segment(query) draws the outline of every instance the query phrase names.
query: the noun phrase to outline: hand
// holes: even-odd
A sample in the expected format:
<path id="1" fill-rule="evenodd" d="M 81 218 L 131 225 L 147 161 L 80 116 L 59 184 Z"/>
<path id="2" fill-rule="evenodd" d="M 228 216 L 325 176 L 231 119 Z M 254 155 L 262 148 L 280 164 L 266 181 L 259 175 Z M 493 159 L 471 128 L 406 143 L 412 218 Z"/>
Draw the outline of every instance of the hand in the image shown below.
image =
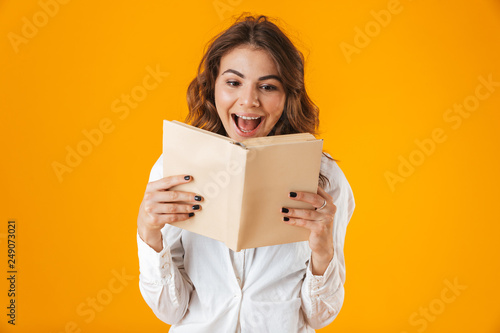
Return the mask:
<path id="1" fill-rule="evenodd" d="M 325 271 L 333 257 L 334 253 L 333 238 L 334 217 L 337 209 L 333 202 L 332 197 L 319 186 L 317 192 L 318 193 L 302 192 L 290 192 L 290 198 L 294 200 L 306 202 L 313 205 L 317 209 L 296 209 L 283 207 L 282 212 L 285 223 L 306 228 L 310 230 L 309 245 L 312 251 L 312 273 L 315 275 L 322 275 Z M 325 202 L 327 203 L 323 208 L 319 209 Z M 293 193 L 297 195 L 293 196 Z"/>
<path id="2" fill-rule="evenodd" d="M 140 206 L 137 223 L 138 227 L 138 231 L 140 238 L 159 253 L 163 247 L 161 229 L 168 223 L 186 220 L 194 215 L 194 211 L 198 211 L 202 208 L 199 204 L 204 198 L 194 193 L 169 190 L 174 186 L 187 183 L 193 180 L 193 176 L 183 175 L 165 177 L 159 180 L 148 183 L 143 200 Z"/>

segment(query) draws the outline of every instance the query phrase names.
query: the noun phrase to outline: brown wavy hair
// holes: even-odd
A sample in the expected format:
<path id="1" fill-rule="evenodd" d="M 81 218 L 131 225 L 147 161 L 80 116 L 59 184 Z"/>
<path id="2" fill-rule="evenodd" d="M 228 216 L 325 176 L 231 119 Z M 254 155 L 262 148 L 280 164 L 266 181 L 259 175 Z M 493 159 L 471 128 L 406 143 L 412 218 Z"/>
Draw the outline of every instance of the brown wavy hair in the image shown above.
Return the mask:
<path id="1" fill-rule="evenodd" d="M 286 96 L 286 101 L 282 115 L 268 135 L 278 135 L 298 133 L 310 133 L 316 136 L 319 123 L 319 109 L 309 97 L 306 91 L 304 81 L 304 57 L 282 30 L 267 17 L 263 15 L 256 17 L 243 13 L 229 28 L 212 38 L 208 43 L 198 68 L 197 75 L 190 84 L 187 91 L 187 100 L 189 111 L 185 122 L 197 127 L 226 136 L 227 134 L 219 117 L 215 105 L 215 82 L 219 73 L 220 61 L 223 56 L 235 48 L 242 45 L 248 45 L 267 52 L 275 62 Z M 320 174 L 319 184 L 324 188 L 328 180 L 324 175 Z"/>

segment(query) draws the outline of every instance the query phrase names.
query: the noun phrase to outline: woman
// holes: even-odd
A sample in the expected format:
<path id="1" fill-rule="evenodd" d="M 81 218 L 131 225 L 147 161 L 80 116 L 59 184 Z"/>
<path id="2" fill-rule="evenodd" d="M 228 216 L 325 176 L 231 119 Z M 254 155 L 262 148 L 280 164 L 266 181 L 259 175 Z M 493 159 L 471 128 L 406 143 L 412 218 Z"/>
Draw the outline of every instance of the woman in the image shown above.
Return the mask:
<path id="1" fill-rule="evenodd" d="M 317 193 L 291 192 L 290 198 L 312 204 L 317 209 L 293 209 L 280 206 L 284 223 L 311 229 L 309 241 L 250 249 L 234 252 L 218 241 L 169 225 L 169 223 L 188 219 L 203 208 L 203 198 L 199 194 L 169 190 L 174 186 L 196 180 L 196 175 L 181 175 L 163 178 L 162 157 L 154 164 L 139 212 L 137 236 L 140 266 L 140 290 L 146 302 L 161 321 L 173 325 L 170 332 L 312 332 L 329 324 L 337 316 L 344 299 L 345 266 L 343 252 L 346 228 L 354 209 L 354 198 L 348 182 L 334 160 L 326 155 L 322 157 L 321 171 Z M 318 125 L 318 109 L 309 99 L 304 86 L 303 56 L 280 29 L 264 16 L 242 18 L 211 41 L 198 69 L 198 74 L 188 87 L 189 122 L 195 126 L 230 137 L 238 141 L 253 137 L 304 132 L 315 133 Z"/>

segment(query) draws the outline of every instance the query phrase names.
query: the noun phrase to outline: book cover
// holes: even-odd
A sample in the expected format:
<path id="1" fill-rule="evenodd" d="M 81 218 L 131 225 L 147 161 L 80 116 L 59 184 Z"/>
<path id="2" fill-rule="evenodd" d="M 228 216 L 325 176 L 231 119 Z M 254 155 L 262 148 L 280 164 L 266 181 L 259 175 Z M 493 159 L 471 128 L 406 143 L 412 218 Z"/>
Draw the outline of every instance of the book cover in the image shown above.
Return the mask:
<path id="1" fill-rule="evenodd" d="M 285 224 L 282 220 L 281 207 L 302 208 L 313 208 L 310 204 L 291 200 L 288 196 L 289 191 L 306 191 L 316 193 L 317 189 L 323 141 L 307 133 L 252 138 L 241 142 L 237 142 L 227 137 L 175 121 L 164 120 L 163 140 L 164 176 L 183 174 L 193 175 L 194 180 L 189 183 L 176 186 L 173 190 L 194 192 L 203 196 L 202 209 L 188 220 L 172 223 L 172 225 L 224 242 L 230 249 L 237 251 L 248 248 L 281 244 L 307 240 L 309 236 L 309 229 Z"/>

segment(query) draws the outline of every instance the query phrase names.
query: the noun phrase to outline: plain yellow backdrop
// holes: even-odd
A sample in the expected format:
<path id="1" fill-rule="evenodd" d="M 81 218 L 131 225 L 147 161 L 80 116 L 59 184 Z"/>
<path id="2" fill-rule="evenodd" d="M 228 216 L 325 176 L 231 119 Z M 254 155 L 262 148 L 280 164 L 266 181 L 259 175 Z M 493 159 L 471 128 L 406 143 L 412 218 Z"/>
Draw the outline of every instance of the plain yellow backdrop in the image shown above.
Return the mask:
<path id="1" fill-rule="evenodd" d="M 247 0 L 114 2 L 65 0 L 17 1 L 0 1 L 0 115 L 1 150 L 0 257 L 0 332 L 167 332 L 168 326 L 157 319 L 143 300 L 138 289 L 138 264 L 136 242 L 136 217 L 152 165 L 161 153 L 162 119 L 184 119 L 187 112 L 185 91 L 195 74 L 206 42 L 232 22 L 232 18 L 244 11 L 276 17 L 304 53 L 306 60 L 306 84 L 311 97 L 321 110 L 321 137 L 352 185 L 357 207 L 347 230 L 345 249 L 347 275 L 344 305 L 336 321 L 319 332 L 436 333 L 500 333 L 499 201 L 500 87 L 500 2 L 492 0 L 460 1 L 417 0 L 336 2 L 332 1 L 251 1 Z M 8 325 L 7 220 L 17 220 L 16 326 Z M 143 81 L 152 71 L 157 80 Z"/>

